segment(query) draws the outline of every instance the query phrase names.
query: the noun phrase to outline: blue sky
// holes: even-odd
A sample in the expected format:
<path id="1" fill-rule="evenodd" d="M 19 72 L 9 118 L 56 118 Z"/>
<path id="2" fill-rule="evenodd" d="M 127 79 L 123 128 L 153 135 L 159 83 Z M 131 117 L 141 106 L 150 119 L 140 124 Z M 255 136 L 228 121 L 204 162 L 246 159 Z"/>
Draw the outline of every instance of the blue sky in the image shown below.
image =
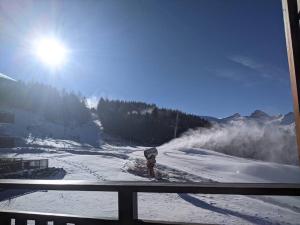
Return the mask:
<path id="1" fill-rule="evenodd" d="M 110 0 L 62 1 L 17 1 L 1 0 L 0 5 L 0 72 L 19 80 L 44 82 L 62 88 L 79 92 L 88 97 L 105 97 L 119 99 L 143 101 L 196 114 L 223 117 L 235 113 L 248 114 L 258 108 L 273 114 L 291 112 L 292 107 L 281 4 L 280 0 L 143 0 L 114 1 Z M 70 49 L 67 62 L 55 72 L 44 65 L 31 53 L 31 42 L 35 37 L 54 35 Z"/>

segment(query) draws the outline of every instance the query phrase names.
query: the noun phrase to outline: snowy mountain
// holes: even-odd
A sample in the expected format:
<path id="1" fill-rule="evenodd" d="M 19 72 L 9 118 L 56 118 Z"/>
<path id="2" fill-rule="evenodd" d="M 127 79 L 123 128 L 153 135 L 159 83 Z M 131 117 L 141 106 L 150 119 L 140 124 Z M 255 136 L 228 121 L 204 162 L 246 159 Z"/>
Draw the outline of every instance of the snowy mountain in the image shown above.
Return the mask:
<path id="1" fill-rule="evenodd" d="M 260 110 L 256 110 L 248 117 L 250 118 L 260 120 L 269 120 L 273 119 L 273 117 L 264 112 Z"/>
<path id="2" fill-rule="evenodd" d="M 16 137 L 19 141 L 18 147 L 10 149 L 1 149 L 0 156 L 30 159 L 48 159 L 50 167 L 62 168 L 66 173 L 64 180 L 117 181 L 139 181 L 190 182 L 282 182 L 291 183 L 300 182 L 300 171 L 298 166 L 286 165 L 281 163 L 295 163 L 297 156 L 293 113 L 277 116 L 271 116 L 258 109 L 249 116 L 243 116 L 237 113 L 231 116 L 221 119 L 210 117 L 205 118 L 214 122 L 214 127 L 190 130 L 179 137 L 158 147 L 159 153 L 155 169 L 157 174 L 157 179 L 148 178 L 143 151 L 148 147 L 139 146 L 105 134 L 98 116 L 92 112 L 89 120 L 82 124 L 69 123 L 66 127 L 63 123 L 47 120 L 41 113 L 28 110 L 0 106 L 0 110 L 12 112 L 15 116 L 15 124 L 0 125 L 0 131 Z M 181 194 L 165 194 L 139 193 L 139 218 L 144 219 L 192 222 L 203 221 L 214 224 L 236 224 L 240 225 L 251 224 L 269 225 L 276 224 L 299 224 L 300 206 L 300 198 L 292 197 L 234 196 Z M 0 209 L 7 209 L 56 213 L 67 213 L 91 217 L 117 217 L 117 195 L 113 193 L 94 192 L 36 191 L 19 195 L 0 191 Z M 145 114 L 152 113 L 146 109 Z"/>
<path id="3" fill-rule="evenodd" d="M 261 110 L 256 110 L 249 116 L 243 116 L 238 113 L 222 119 L 207 117 L 206 119 L 213 121 L 213 127 L 208 129 L 197 128 L 184 133 L 174 141 L 179 141 L 182 148 L 189 147 L 203 148 L 240 157 L 256 159 L 266 161 L 293 164 L 297 163 L 296 139 L 295 137 L 293 113 L 277 116 L 271 116 Z M 9 111 L 15 114 L 15 124 L 11 125 L 4 125 L 0 126 L 0 133 L 17 137 L 18 142 L 18 146 L 30 146 L 39 143 L 43 143 L 47 147 L 47 142 L 57 140 L 64 143 L 74 141 L 92 147 L 98 147 L 105 143 L 104 136 L 116 144 L 117 139 L 103 132 L 101 122 L 96 114 L 91 112 L 91 119 L 81 125 L 73 123 L 66 125 L 48 120 L 41 114 L 19 109 L 0 107 L 0 110 Z M 120 144 L 125 143 L 125 141 L 120 139 Z M 126 142 L 133 142 L 129 140 Z"/>
<path id="4" fill-rule="evenodd" d="M 239 120 L 244 118 L 240 115 L 242 114 L 236 113 L 234 114 L 232 116 L 226 117 L 222 119 L 221 118 L 221 122 L 227 123 L 225 122 L 227 122 Z"/>
<path id="5" fill-rule="evenodd" d="M 207 116 L 202 117 L 213 123 L 229 123 L 231 122 L 240 120 L 241 121 L 252 121 L 262 123 L 272 123 L 282 125 L 289 125 L 294 123 L 294 116 L 293 112 L 290 112 L 284 115 L 270 115 L 265 112 L 261 110 L 256 110 L 248 116 L 242 116 L 241 114 L 237 113 L 234 114 L 230 116 L 223 118 L 219 118 Z"/>
<path id="6" fill-rule="evenodd" d="M 288 125 L 293 123 L 295 122 L 294 113 L 292 112 L 288 112 L 290 113 L 285 114 L 282 118 L 280 122 L 280 124 L 284 125 Z"/>
<path id="7" fill-rule="evenodd" d="M 107 121 L 100 121 L 96 112 L 92 112 L 85 107 L 76 96 L 66 95 L 62 99 L 59 92 L 52 88 L 34 84 L 30 86 L 21 86 L 25 89 L 19 95 L 20 97 L 15 98 L 15 94 L 11 91 L 11 95 L 15 100 L 15 104 L 9 107 L 4 104 L 0 105 L 0 110 L 12 112 L 16 117 L 14 125 L 4 125 L 0 126 L 0 133 L 17 137 L 18 142 L 17 146 L 30 146 L 39 143 L 43 143 L 46 147 L 48 142 L 54 141 L 66 143 L 78 142 L 91 147 L 99 147 L 105 142 L 102 138 L 107 137 L 115 143 L 117 135 L 103 132 L 102 125 L 111 123 L 110 117 L 113 111 L 108 111 Z M 297 155 L 293 113 L 289 113 L 285 115 L 270 115 L 260 110 L 256 110 L 248 116 L 244 116 L 238 113 L 232 115 L 221 119 L 212 117 L 204 117 L 214 125 L 209 128 L 199 126 L 192 120 L 194 129 L 181 134 L 175 141 L 179 142 L 182 148 L 191 147 L 202 148 L 240 157 L 275 162 L 293 164 L 297 164 Z M 173 138 L 173 128 L 168 128 L 174 124 L 176 116 L 176 111 L 171 111 L 174 115 L 167 125 L 166 133 L 172 137 L 161 142 L 165 143 Z M 152 106 L 142 103 L 135 103 L 139 106 L 142 105 L 141 115 L 149 115 L 154 113 Z M 128 134 L 131 128 L 129 123 L 124 127 L 124 123 L 114 121 L 116 128 L 123 124 L 122 132 Z M 70 97 L 69 107 L 64 107 L 56 102 L 59 97 L 61 102 Z M 143 128 L 138 122 L 137 132 L 140 132 L 150 126 L 147 122 Z M 35 95 L 31 95 L 20 100 L 29 90 L 35 89 Z M 161 136 L 161 121 L 156 128 L 156 135 Z M 153 132 L 144 132 L 144 134 L 149 140 L 153 138 Z M 48 90 L 43 95 L 48 97 L 41 98 L 36 95 L 46 89 Z M 133 138 L 137 137 L 133 133 L 127 141 L 133 144 Z M 69 110 L 65 115 L 63 110 L 52 110 L 59 108 Z M 2 76 L 4 81 L 12 81 L 6 76 Z M 179 116 L 179 121 L 183 122 L 184 118 L 183 114 Z M 17 82 L 9 82 L 17 85 L 10 85 L 18 88 Z M 76 122 L 82 118 L 85 119 L 80 123 Z M 119 138 L 121 145 L 125 142 Z M 52 100 L 48 98 L 50 92 Z M 24 101 L 29 103 L 23 105 Z M 49 105 L 55 106 L 57 107 L 48 107 Z M 7 93 L 2 89 L 2 93 Z M 10 97 L 6 100 L 10 101 Z"/>

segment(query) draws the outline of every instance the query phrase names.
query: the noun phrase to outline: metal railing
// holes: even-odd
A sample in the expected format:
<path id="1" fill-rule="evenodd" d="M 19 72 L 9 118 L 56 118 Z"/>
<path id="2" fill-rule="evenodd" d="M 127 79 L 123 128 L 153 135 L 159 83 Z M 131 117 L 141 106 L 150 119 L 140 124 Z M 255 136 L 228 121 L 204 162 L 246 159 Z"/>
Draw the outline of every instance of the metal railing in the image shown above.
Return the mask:
<path id="1" fill-rule="evenodd" d="M 0 158 L 0 174 L 12 173 L 17 172 L 34 169 L 43 169 L 48 168 L 49 162 L 49 160 L 47 159 L 25 159 L 25 160 L 21 158 Z"/>
<path id="2" fill-rule="evenodd" d="M 145 221 L 138 218 L 138 202 L 137 193 L 183 193 L 206 194 L 244 195 L 266 195 L 289 196 L 300 196 L 300 184 L 256 183 L 169 183 L 147 182 L 100 182 L 102 183 L 84 181 L 48 180 L 0 180 L 0 189 L 20 189 L 43 190 L 87 191 L 93 191 L 118 192 L 118 219 L 100 218 L 86 218 L 78 216 L 62 214 L 41 213 L 14 211 L 0 210 L 0 217 L 1 225 L 11 225 L 12 219 L 15 220 L 15 225 L 27 225 L 27 221 L 31 220 L 35 221 L 35 225 L 45 225 L 52 221 L 54 225 L 64 225 L 68 224 L 83 225 L 135 225 L 150 224 L 154 225 L 165 224 L 184 224 L 184 223 L 152 221 Z"/>

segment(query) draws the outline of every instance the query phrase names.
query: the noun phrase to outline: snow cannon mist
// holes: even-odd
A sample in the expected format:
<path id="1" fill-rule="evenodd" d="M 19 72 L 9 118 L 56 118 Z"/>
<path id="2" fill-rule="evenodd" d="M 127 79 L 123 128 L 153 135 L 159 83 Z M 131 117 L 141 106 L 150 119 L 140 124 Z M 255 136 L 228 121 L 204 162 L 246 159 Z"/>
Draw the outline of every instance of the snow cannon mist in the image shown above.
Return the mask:
<path id="1" fill-rule="evenodd" d="M 240 157 L 256 159 L 267 161 L 291 164 L 297 164 L 297 148 L 294 123 L 287 125 L 283 125 L 268 123 L 263 124 L 252 120 L 250 121 L 240 120 L 238 121 L 233 121 L 229 123 L 219 124 L 215 124 L 212 128 L 208 129 L 189 130 L 180 137 L 165 144 L 160 147 L 162 149 L 166 148 L 184 151 L 195 148 L 202 148 Z"/>
<path id="2" fill-rule="evenodd" d="M 144 155 L 147 161 L 147 163 L 148 173 L 150 177 L 155 177 L 154 167 L 156 162 L 156 159 L 155 161 L 157 154 L 158 156 L 158 150 L 155 148 L 151 148 L 149 149 L 148 149 L 144 151 Z"/>

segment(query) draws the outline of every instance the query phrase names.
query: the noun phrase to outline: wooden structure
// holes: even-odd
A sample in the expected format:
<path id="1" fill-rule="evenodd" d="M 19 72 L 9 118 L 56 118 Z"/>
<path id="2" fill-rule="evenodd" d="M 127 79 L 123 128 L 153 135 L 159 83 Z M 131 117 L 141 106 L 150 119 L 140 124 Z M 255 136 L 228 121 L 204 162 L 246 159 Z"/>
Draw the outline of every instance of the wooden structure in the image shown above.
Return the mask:
<path id="1" fill-rule="evenodd" d="M 300 15 L 299 17 L 300 5 L 300 0 L 282 0 L 283 12 L 287 49 L 287 53 L 288 57 L 290 74 L 291 86 L 293 98 L 294 106 L 294 110 L 296 129 L 296 136 L 298 148 L 298 158 L 300 164 L 300 107 L 299 103 L 300 87 L 300 28 L 299 23 Z"/>
<path id="2" fill-rule="evenodd" d="M 15 147 L 15 138 L 13 137 L 4 136 L 0 136 L 0 148 L 11 148 Z M 15 119 L 14 114 L 6 112 L 0 112 L 0 124 L 3 123 L 10 124 L 14 123 Z"/>
<path id="3" fill-rule="evenodd" d="M 0 148 L 11 148 L 15 147 L 15 139 L 14 137 L 4 136 L 0 136 Z"/>
<path id="4" fill-rule="evenodd" d="M 12 113 L 4 112 L 0 112 L 0 123 L 10 123 L 10 124 L 15 122 L 15 118 L 13 114 Z"/>
<path id="5" fill-rule="evenodd" d="M 86 218 L 78 216 L 44 213 L 40 213 L 0 210 L 0 217 L 1 225 L 11 225 L 11 220 L 15 219 L 15 225 L 27 225 L 27 220 L 34 220 L 36 225 L 46 225 L 48 221 L 53 221 L 55 225 L 65 225 L 70 223 L 77 225 L 143 225 L 150 224 L 155 225 L 170 224 L 184 224 L 184 223 L 153 221 L 146 221 L 138 219 L 138 193 L 190 193 L 213 194 L 248 195 L 263 195 L 300 196 L 300 184 L 278 184 L 224 183 L 168 183 L 146 182 L 101 182 L 101 183 L 82 181 L 70 181 L 62 180 L 58 181 L 32 180 L 2 180 L 0 183 L 0 189 L 15 189 L 38 190 L 60 190 L 83 191 L 93 191 L 118 192 L 118 219 L 101 218 Z"/>

